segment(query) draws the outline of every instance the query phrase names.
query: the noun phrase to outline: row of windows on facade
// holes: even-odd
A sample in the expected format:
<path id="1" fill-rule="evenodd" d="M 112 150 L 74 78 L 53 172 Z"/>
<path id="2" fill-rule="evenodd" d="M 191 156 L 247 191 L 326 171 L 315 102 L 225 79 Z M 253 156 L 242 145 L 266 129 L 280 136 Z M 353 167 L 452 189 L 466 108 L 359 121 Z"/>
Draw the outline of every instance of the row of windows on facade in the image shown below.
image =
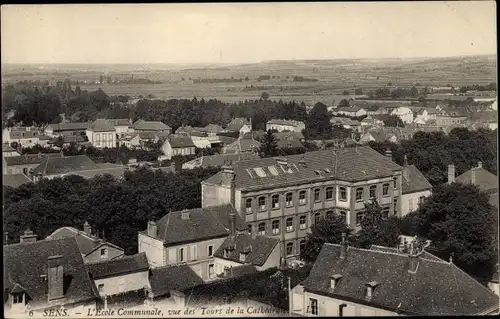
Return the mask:
<path id="1" fill-rule="evenodd" d="M 183 248 L 178 248 L 178 251 L 177 256 L 178 262 L 184 262 L 188 261 L 187 258 L 186 251 L 185 253 L 186 248 L 182 247 Z M 198 259 L 197 247 L 196 245 L 192 245 L 191 247 L 190 245 L 191 252 L 190 257 L 190 261 L 193 261 Z M 207 257 L 213 257 L 214 251 L 214 245 L 211 245 L 207 246 Z"/>
<path id="2" fill-rule="evenodd" d="M 101 135 L 102 134 L 102 140 L 104 142 L 108 141 L 112 141 L 113 139 L 113 135 L 116 135 L 112 133 L 102 133 L 101 134 L 96 134 L 94 140 L 97 142 L 101 141 Z"/>
<path id="3" fill-rule="evenodd" d="M 275 194 L 271 196 L 271 207 L 274 209 L 280 208 L 280 194 Z M 333 200 L 334 196 L 334 187 L 325 187 L 325 200 Z M 339 201 L 347 201 L 347 187 L 339 187 Z M 287 207 L 293 207 L 293 192 L 289 192 L 285 194 L 285 203 Z M 307 192 L 304 190 L 299 191 L 299 204 L 302 205 L 307 203 Z M 265 195 L 258 198 L 258 206 L 260 210 L 266 210 L 267 208 Z M 364 188 L 360 187 L 356 189 L 356 201 L 364 201 Z M 376 184 L 369 187 L 369 198 L 372 199 L 377 197 L 377 192 L 378 188 Z M 253 199 L 248 197 L 245 202 L 246 204 L 246 212 L 251 214 L 252 210 Z M 314 201 L 317 202 L 321 201 L 321 188 L 314 188 Z M 390 184 L 386 183 L 382 185 L 382 196 L 390 196 L 389 192 Z M 397 182 L 395 178 L 394 183 L 394 188 L 397 189 Z"/>
<path id="4" fill-rule="evenodd" d="M 290 217 L 285 220 L 285 226 L 286 232 L 294 232 L 294 217 Z M 275 235 L 280 233 L 280 220 L 273 220 L 271 223 L 272 234 Z M 262 236 L 266 235 L 266 222 L 262 222 L 257 225 L 257 234 Z M 307 227 L 307 216 L 299 216 L 299 229 L 304 231 Z M 359 225 L 364 217 L 365 212 L 356 212 L 356 224 Z M 382 217 L 387 219 L 389 216 L 389 208 L 385 206 L 382 210 Z M 318 224 L 321 218 L 321 213 L 315 213 L 313 223 Z M 343 211 L 338 212 L 345 220 L 346 224 L 348 224 L 347 217 L 347 212 Z M 325 217 L 328 218 L 335 213 L 332 211 L 327 211 Z M 252 231 L 252 225 L 249 223 L 248 228 L 249 233 L 253 232 Z"/>

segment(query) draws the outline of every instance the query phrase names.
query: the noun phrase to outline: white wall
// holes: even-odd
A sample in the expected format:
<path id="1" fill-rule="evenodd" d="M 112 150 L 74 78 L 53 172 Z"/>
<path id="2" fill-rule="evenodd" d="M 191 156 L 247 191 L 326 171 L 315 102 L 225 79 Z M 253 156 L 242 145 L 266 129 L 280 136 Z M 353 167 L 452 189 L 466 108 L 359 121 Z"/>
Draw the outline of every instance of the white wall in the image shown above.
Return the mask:
<path id="1" fill-rule="evenodd" d="M 102 290 L 99 292 L 101 296 L 108 295 L 108 296 L 126 292 L 131 291 L 135 291 L 141 289 L 145 287 L 149 287 L 149 272 L 147 271 L 140 272 L 134 273 L 94 280 L 97 289 L 99 289 L 99 285 L 103 284 Z"/>
<path id="2" fill-rule="evenodd" d="M 428 197 L 432 194 L 431 190 L 424 190 L 426 191 L 422 191 L 413 193 L 403 194 L 401 197 L 401 212 L 402 216 L 404 216 L 409 213 L 418 209 L 418 203 L 419 199 L 421 196 Z M 410 209 L 410 200 L 412 203 L 413 209 Z"/>
<path id="3" fill-rule="evenodd" d="M 159 240 L 140 233 L 138 235 L 138 253 L 145 252 L 150 266 L 153 267 L 158 267 L 166 265 L 166 255 L 164 246 L 162 240 Z"/>

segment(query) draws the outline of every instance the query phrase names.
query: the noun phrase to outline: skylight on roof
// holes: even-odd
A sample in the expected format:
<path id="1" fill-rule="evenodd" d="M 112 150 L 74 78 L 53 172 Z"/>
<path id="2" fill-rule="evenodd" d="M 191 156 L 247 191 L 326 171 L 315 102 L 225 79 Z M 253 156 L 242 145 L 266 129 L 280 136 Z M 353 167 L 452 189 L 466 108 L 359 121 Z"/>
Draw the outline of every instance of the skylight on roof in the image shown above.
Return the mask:
<path id="1" fill-rule="evenodd" d="M 319 170 L 315 170 L 313 171 L 317 174 L 315 175 L 320 175 L 321 174 Z"/>
<path id="2" fill-rule="evenodd" d="M 278 176 L 279 174 L 276 168 L 277 167 L 271 166 L 268 167 L 268 168 L 271 174 L 275 176 Z"/>
<path id="3" fill-rule="evenodd" d="M 259 167 L 260 168 L 255 168 L 253 169 L 257 175 L 257 176 L 262 177 L 267 177 L 267 176 L 263 169 Z"/>
<path id="4" fill-rule="evenodd" d="M 330 170 L 327 168 L 324 169 L 324 170 L 326 173 L 330 173 Z"/>

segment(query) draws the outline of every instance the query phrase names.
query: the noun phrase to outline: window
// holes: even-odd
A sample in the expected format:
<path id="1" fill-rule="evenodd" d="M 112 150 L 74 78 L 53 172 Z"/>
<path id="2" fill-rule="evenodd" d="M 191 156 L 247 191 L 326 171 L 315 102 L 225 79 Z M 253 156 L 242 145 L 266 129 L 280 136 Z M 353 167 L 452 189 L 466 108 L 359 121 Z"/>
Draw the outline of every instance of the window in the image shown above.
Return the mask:
<path id="1" fill-rule="evenodd" d="M 382 218 L 387 219 L 388 219 L 389 215 L 389 210 L 391 210 L 387 207 L 385 208 L 383 208 L 382 211 Z"/>
<path id="2" fill-rule="evenodd" d="M 253 199 L 250 198 L 246 199 L 246 211 L 247 213 L 251 213 L 252 211 L 252 200 Z"/>
<path id="3" fill-rule="evenodd" d="M 286 199 L 285 197 L 286 205 L 286 206 L 291 207 L 289 206 L 293 206 L 293 193 L 289 192 L 290 193 L 286 193 Z"/>
<path id="4" fill-rule="evenodd" d="M 245 254 L 241 252 L 240 251 L 239 258 L 240 262 L 245 262 L 246 260 L 246 254 Z"/>
<path id="5" fill-rule="evenodd" d="M 409 211 L 412 212 L 414 208 L 413 202 L 413 198 L 409 198 Z"/>
<path id="6" fill-rule="evenodd" d="M 397 199 L 394 199 L 394 213 L 396 216 L 397 210 Z"/>
<path id="7" fill-rule="evenodd" d="M 196 260 L 198 256 L 197 255 L 197 246 L 195 245 L 191 245 L 190 248 L 190 259 L 192 260 Z"/>
<path id="8" fill-rule="evenodd" d="M 363 199 L 363 188 L 357 188 L 356 191 L 356 201 L 362 201 Z"/>
<path id="9" fill-rule="evenodd" d="M 385 183 L 384 185 L 383 183 L 383 196 L 388 196 L 389 194 L 389 185 L 390 187 L 389 183 Z"/>
<path id="10" fill-rule="evenodd" d="M 101 250 L 100 248 L 100 256 L 103 257 L 107 257 L 107 250 L 106 248 L 102 248 Z"/>
<path id="11" fill-rule="evenodd" d="M 98 290 L 101 294 L 102 293 L 104 288 L 104 284 L 99 284 L 98 286 Z"/>
<path id="12" fill-rule="evenodd" d="M 327 187 L 325 193 L 326 200 L 332 200 L 333 198 L 333 187 Z"/>
<path id="13" fill-rule="evenodd" d="M 279 200 L 279 195 L 277 194 L 273 195 L 272 196 L 272 208 L 275 209 L 279 208 L 280 207 Z"/>
<path id="14" fill-rule="evenodd" d="M 211 257 L 213 256 L 213 248 L 214 246 L 212 245 L 210 245 L 206 248 L 208 248 L 208 256 Z"/>
<path id="15" fill-rule="evenodd" d="M 356 225 L 360 225 L 362 220 L 363 220 L 364 214 L 364 212 L 360 212 L 356 213 Z"/>
<path id="16" fill-rule="evenodd" d="M 260 223 L 258 226 L 258 234 L 261 235 L 265 235 L 266 228 L 266 224 L 264 223 Z"/>
<path id="17" fill-rule="evenodd" d="M 215 277 L 215 268 L 214 264 L 209 264 L 208 266 L 208 270 L 209 278 L 211 279 Z"/>
<path id="18" fill-rule="evenodd" d="M 423 204 L 425 199 L 425 196 L 420 196 L 419 199 L 418 204 L 419 206 Z"/>
<path id="19" fill-rule="evenodd" d="M 306 197 L 306 190 L 305 192 L 304 190 L 299 192 L 299 204 L 305 204 L 307 202 Z"/>
<path id="20" fill-rule="evenodd" d="M 306 229 L 307 225 L 306 218 L 306 216 L 300 216 L 299 220 L 300 228 L 301 229 Z"/>
<path id="21" fill-rule="evenodd" d="M 340 215 L 343 217 L 345 222 L 347 223 L 347 215 L 346 211 L 340 211 Z"/>
<path id="22" fill-rule="evenodd" d="M 369 192 L 370 198 L 376 198 L 377 187 L 376 185 L 372 185 L 371 187 L 370 185 Z"/>
<path id="23" fill-rule="evenodd" d="M 321 218 L 321 214 L 319 213 L 315 213 L 314 218 L 314 223 L 317 224 L 318 224 Z"/>
<path id="24" fill-rule="evenodd" d="M 305 244 L 306 242 L 305 240 L 301 240 L 299 243 L 299 245 L 300 253 L 301 253 L 303 252 L 305 248 Z"/>
<path id="25" fill-rule="evenodd" d="M 340 187 L 340 201 L 347 201 L 347 191 L 345 187 Z"/>
<path id="26" fill-rule="evenodd" d="M 184 262 L 185 260 L 184 248 L 180 248 L 179 251 L 179 260 L 180 262 Z"/>
<path id="27" fill-rule="evenodd" d="M 278 220 L 274 220 L 272 223 L 272 233 L 275 234 L 279 234 L 280 230 L 279 231 L 280 225 L 280 221 Z"/>
<path id="28" fill-rule="evenodd" d="M 247 225 L 248 231 L 248 232 L 251 236 L 252 232 L 252 225 L 250 224 Z"/>
<path id="29" fill-rule="evenodd" d="M 266 198 L 262 196 L 263 197 L 259 197 L 259 207 L 261 211 L 266 210 Z"/>
<path id="30" fill-rule="evenodd" d="M 315 202 L 319 202 L 321 200 L 320 197 L 320 191 L 322 191 L 318 188 L 315 188 L 314 191 L 314 200 Z"/>
<path id="31" fill-rule="evenodd" d="M 23 295 L 21 294 L 17 294 L 13 295 L 13 303 L 15 304 L 24 302 L 23 301 Z"/>
<path id="32" fill-rule="evenodd" d="M 288 256 L 293 255 L 293 244 L 294 243 L 290 242 L 286 244 L 286 255 Z"/>
<path id="33" fill-rule="evenodd" d="M 318 301 L 317 299 L 309 298 L 309 301 L 308 312 L 313 315 L 318 315 Z"/>
<path id="34" fill-rule="evenodd" d="M 288 232 L 292 232 L 293 230 L 293 218 L 287 218 L 286 221 L 286 231 Z"/>
<path id="35" fill-rule="evenodd" d="M 326 218 L 330 218 L 333 214 L 333 211 L 327 211 L 326 214 Z"/>
<path id="36" fill-rule="evenodd" d="M 393 180 L 393 185 L 394 189 L 395 189 L 399 188 L 397 186 L 397 177 L 394 177 Z"/>

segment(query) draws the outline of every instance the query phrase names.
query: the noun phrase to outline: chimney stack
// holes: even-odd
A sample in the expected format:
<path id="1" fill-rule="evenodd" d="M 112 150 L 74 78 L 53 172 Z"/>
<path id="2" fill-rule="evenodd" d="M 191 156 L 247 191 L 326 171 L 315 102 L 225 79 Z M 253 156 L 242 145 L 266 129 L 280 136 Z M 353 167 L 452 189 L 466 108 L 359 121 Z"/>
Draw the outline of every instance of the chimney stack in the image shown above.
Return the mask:
<path id="1" fill-rule="evenodd" d="M 477 168 L 482 168 L 482 163 L 480 160 L 477 164 Z"/>
<path id="2" fill-rule="evenodd" d="M 448 184 L 455 182 L 455 166 L 453 164 L 449 164 L 451 165 L 448 165 Z"/>
<path id="3" fill-rule="evenodd" d="M 181 220 L 189 220 L 190 218 L 190 212 L 186 210 L 187 211 L 182 211 L 181 214 Z"/>
<path id="4" fill-rule="evenodd" d="M 48 272 L 47 276 L 48 282 L 48 301 L 52 301 L 52 300 L 61 298 L 64 296 L 63 285 L 63 266 L 62 264 L 63 260 L 63 256 L 57 255 L 59 256 L 49 256 L 47 264 Z"/>
<path id="5" fill-rule="evenodd" d="M 20 236 L 20 243 L 27 243 L 36 242 L 37 238 L 37 236 L 28 228 L 29 229 L 25 230 L 24 234 Z"/>
<path id="6" fill-rule="evenodd" d="M 474 166 L 471 170 L 471 184 L 475 185 L 476 183 L 476 169 Z"/>
<path id="7" fill-rule="evenodd" d="M 341 245 L 340 254 L 340 259 L 345 259 L 347 255 L 347 250 L 348 244 L 346 240 L 346 232 L 342 233 L 342 241 L 340 245 Z"/>
<path id="8" fill-rule="evenodd" d="M 89 235 L 93 234 L 92 233 L 92 229 L 89 223 L 87 222 L 89 221 L 85 221 L 84 225 L 83 226 L 84 232 Z"/>
<path id="9" fill-rule="evenodd" d="M 231 212 L 229 216 L 230 218 L 230 228 L 231 234 L 233 237 L 236 233 L 236 214 L 233 212 Z"/>
<path id="10" fill-rule="evenodd" d="M 157 226 L 156 222 L 152 221 L 149 221 L 148 223 L 147 232 L 148 236 L 155 238 L 157 237 Z"/>
<path id="11" fill-rule="evenodd" d="M 422 251 L 418 251 L 418 247 L 415 246 L 415 241 L 410 242 L 410 251 L 408 256 L 409 258 L 409 265 L 408 272 L 411 273 L 416 273 L 418 268 L 419 262 L 419 256 L 422 254 L 423 250 Z"/>
<path id="12" fill-rule="evenodd" d="M 391 160 L 392 160 L 392 151 L 389 149 L 388 148 L 385 152 L 385 156 Z"/>

